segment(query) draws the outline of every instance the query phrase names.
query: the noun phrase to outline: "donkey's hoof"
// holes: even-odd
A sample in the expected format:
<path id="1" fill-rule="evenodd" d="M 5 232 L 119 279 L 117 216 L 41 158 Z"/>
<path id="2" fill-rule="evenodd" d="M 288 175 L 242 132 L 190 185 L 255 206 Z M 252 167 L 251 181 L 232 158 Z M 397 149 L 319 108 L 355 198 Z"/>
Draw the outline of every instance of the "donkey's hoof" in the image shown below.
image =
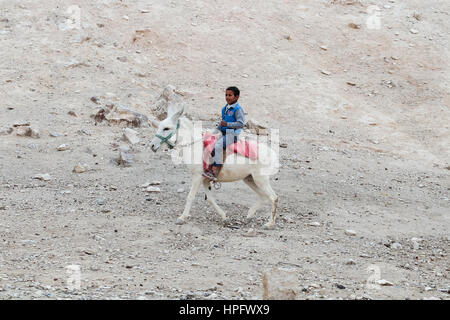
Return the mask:
<path id="1" fill-rule="evenodd" d="M 178 225 L 182 225 L 186 223 L 186 221 L 182 218 L 179 217 L 179 219 L 178 217 L 175 223 Z"/>
<path id="2" fill-rule="evenodd" d="M 275 229 L 275 224 L 265 223 L 267 224 L 264 224 L 262 228 L 265 230 L 271 230 Z"/>

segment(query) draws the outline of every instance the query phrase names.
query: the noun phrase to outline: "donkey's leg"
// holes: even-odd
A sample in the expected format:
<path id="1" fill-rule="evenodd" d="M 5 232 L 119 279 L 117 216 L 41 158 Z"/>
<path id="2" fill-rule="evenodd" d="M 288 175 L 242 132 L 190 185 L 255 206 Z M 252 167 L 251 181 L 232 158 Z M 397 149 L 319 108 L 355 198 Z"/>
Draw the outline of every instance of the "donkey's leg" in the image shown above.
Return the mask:
<path id="1" fill-rule="evenodd" d="M 187 198 L 185 208 L 182 215 L 178 218 L 176 224 L 183 224 L 190 215 L 189 214 L 192 203 L 194 200 L 195 196 L 198 191 L 200 185 L 203 178 L 201 175 L 195 175 L 193 178 L 192 185 L 189 193 Z"/>
<path id="2" fill-rule="evenodd" d="M 270 182 L 270 177 L 265 175 L 263 176 L 253 176 L 254 181 L 255 183 L 264 195 L 271 201 L 272 205 L 272 213 L 270 218 L 268 222 L 262 227 L 265 229 L 273 229 L 275 226 L 276 213 L 278 201 L 278 197 L 271 187 Z"/>
<path id="3" fill-rule="evenodd" d="M 213 197 L 212 193 L 209 188 L 210 188 L 210 183 L 209 179 L 203 179 L 203 185 L 205 189 L 206 196 L 209 203 L 213 206 L 220 216 L 225 223 L 226 220 L 226 213 L 218 206 Z"/>
<path id="4" fill-rule="evenodd" d="M 252 219 L 255 215 L 256 211 L 260 208 L 264 201 L 264 194 L 255 183 L 252 176 L 251 175 L 242 180 L 256 193 L 257 193 L 259 199 L 258 200 L 253 206 L 251 206 L 249 210 L 246 218 L 248 219 Z"/>

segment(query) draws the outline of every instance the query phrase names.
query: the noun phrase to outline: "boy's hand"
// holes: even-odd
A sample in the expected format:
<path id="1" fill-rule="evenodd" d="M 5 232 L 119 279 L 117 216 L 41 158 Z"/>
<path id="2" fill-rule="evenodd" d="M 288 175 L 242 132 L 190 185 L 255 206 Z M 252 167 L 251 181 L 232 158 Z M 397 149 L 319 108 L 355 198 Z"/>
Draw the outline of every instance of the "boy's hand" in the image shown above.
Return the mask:
<path id="1" fill-rule="evenodd" d="M 227 126 L 227 122 L 226 122 L 222 120 L 220 124 L 221 127 L 226 127 Z"/>

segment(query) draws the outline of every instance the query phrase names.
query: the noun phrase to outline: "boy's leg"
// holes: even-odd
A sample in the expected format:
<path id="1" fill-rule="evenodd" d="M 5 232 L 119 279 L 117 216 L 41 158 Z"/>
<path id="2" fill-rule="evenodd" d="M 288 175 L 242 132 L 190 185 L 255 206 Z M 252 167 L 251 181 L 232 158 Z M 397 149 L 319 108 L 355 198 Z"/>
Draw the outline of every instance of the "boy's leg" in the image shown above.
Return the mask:
<path id="1" fill-rule="evenodd" d="M 237 136 L 236 136 L 231 132 L 227 132 L 227 134 L 218 140 L 216 144 L 215 143 L 214 154 L 212 161 L 212 168 L 214 176 L 217 177 L 223 164 L 224 157 L 226 148 L 237 141 Z"/>

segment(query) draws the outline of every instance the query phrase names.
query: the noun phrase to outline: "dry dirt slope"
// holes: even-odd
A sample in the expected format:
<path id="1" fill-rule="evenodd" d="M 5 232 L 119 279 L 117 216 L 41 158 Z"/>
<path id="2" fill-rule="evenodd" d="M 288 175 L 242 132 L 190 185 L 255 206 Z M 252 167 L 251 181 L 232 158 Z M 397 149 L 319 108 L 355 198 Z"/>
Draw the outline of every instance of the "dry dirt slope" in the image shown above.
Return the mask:
<path id="1" fill-rule="evenodd" d="M 438 289 L 448 288 L 449 184 L 449 106 L 449 2 L 443 1 L 226 1 L 77 1 L 0 1 L 1 128 L 25 121 L 40 130 L 41 139 L 17 137 L 15 133 L 0 135 L 0 231 L 2 243 L 0 266 L 0 296 L 4 298 L 44 297 L 147 298 L 199 296 L 213 292 L 218 297 L 262 297 L 261 274 L 265 270 L 288 263 L 298 278 L 294 285 L 303 288 L 298 298 L 409 297 L 449 297 Z M 212 126 L 223 102 L 223 88 L 231 84 L 240 86 L 247 117 L 280 129 L 281 139 L 289 148 L 280 150 L 282 168 L 272 182 L 280 196 L 279 225 L 276 231 L 259 233 L 254 237 L 245 237 L 248 228 L 260 229 L 268 205 L 254 223 L 242 223 L 246 210 L 255 198 L 242 184 L 225 185 L 218 197 L 236 228 L 222 228 L 216 215 L 198 195 L 193 211 L 194 216 L 189 225 L 180 227 L 171 224 L 182 209 L 186 193 L 175 192 L 180 188 L 188 189 L 189 176 L 181 167 L 170 165 L 168 154 L 152 154 L 145 144 L 154 135 L 151 128 L 138 128 L 143 142 L 133 149 L 136 162 L 130 169 L 113 165 L 121 135 L 121 127 L 94 124 L 90 116 L 98 106 L 89 99 L 95 95 L 103 106 L 108 101 L 128 106 L 151 117 L 150 107 L 167 84 L 175 85 L 182 93 L 194 117 Z M 84 280 L 80 296 L 65 290 L 66 265 L 80 264 Z M 382 276 L 396 284 L 383 290 L 367 291 L 365 285 L 370 265 L 380 266 Z M 162 194 L 148 196 L 138 187 L 149 180 L 163 180 Z M 379 7 L 380 29 L 368 29 L 369 5 Z M 88 163 L 94 170 L 81 174 L 71 173 L 75 163 Z M 31 179 L 36 173 L 50 173 L 53 179 L 47 183 Z M 420 249 L 414 249 L 411 238 L 423 238 Z M 56 146 L 66 142 L 71 150 L 58 152 Z M 356 230 L 357 237 L 345 235 L 346 229 Z M 55 138 L 48 136 L 53 130 L 62 136 Z M 346 289 L 337 289 L 335 282 L 345 285 Z M 402 249 L 392 249 L 396 241 Z M 356 264 L 345 264 L 352 258 Z M 66 114 L 73 110 L 77 117 Z"/>

